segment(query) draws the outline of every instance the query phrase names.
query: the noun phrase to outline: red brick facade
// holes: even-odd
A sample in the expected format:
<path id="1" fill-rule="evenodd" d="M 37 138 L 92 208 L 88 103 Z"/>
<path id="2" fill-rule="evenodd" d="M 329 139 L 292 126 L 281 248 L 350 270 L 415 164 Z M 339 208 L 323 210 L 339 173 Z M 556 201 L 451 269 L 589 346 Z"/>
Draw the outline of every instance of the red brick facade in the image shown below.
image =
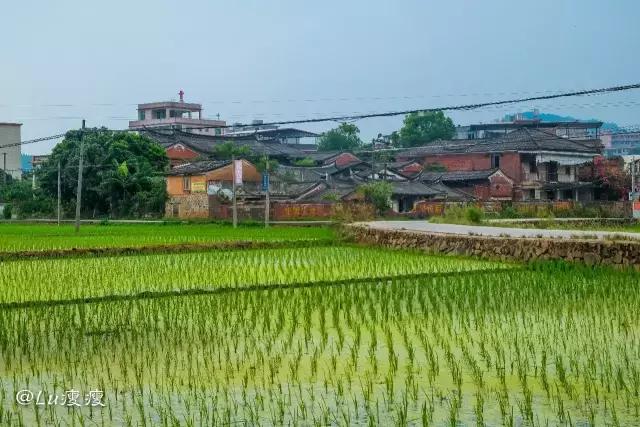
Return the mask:
<path id="1" fill-rule="evenodd" d="M 189 161 L 193 160 L 199 157 L 198 153 L 185 146 L 181 144 L 176 144 L 171 146 L 166 149 L 166 153 L 172 167 L 179 164 L 185 163 Z"/>
<path id="2" fill-rule="evenodd" d="M 491 154 L 487 153 L 466 153 L 462 154 L 435 154 L 425 157 L 423 161 L 425 165 L 432 164 L 440 164 L 446 167 L 447 171 L 475 171 L 492 169 L 491 158 Z M 501 153 L 499 168 L 510 178 L 517 184 L 521 182 L 522 167 L 519 153 Z"/>
<path id="3" fill-rule="evenodd" d="M 409 176 L 418 174 L 422 171 L 423 167 L 420 163 L 416 162 L 413 162 L 406 165 L 399 169 L 399 171 L 403 174 L 409 175 Z"/>
<path id="4" fill-rule="evenodd" d="M 501 199 L 510 200 L 513 198 L 513 181 L 506 177 L 499 175 L 490 176 L 489 181 L 486 185 L 476 185 L 473 189 L 474 196 L 481 200 Z"/>

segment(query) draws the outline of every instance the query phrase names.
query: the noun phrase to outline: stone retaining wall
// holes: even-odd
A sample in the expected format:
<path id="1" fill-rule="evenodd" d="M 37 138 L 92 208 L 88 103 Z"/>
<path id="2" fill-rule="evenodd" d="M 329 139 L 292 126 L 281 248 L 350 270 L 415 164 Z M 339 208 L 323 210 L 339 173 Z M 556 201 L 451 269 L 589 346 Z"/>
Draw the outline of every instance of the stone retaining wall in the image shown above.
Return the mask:
<path id="1" fill-rule="evenodd" d="M 458 235 L 409 231 L 394 231 L 374 229 L 365 226 L 345 225 L 341 227 L 341 232 L 347 240 L 359 243 L 402 249 L 418 249 L 430 252 L 474 256 L 491 259 L 527 261 L 557 259 L 582 262 L 588 265 L 605 265 L 632 266 L 640 270 L 640 242 L 597 240 L 559 239 L 496 237 L 465 235 Z"/>

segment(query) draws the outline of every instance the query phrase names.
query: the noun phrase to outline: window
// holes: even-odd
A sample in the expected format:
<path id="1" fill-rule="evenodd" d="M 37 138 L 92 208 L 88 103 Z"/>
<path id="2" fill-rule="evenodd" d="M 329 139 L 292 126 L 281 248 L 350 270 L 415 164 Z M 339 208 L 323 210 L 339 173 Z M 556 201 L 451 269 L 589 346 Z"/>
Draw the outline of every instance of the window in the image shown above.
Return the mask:
<path id="1" fill-rule="evenodd" d="M 138 113 L 138 120 L 145 120 L 146 116 L 145 118 L 145 110 L 139 110 Z"/>
<path id="2" fill-rule="evenodd" d="M 500 154 L 492 154 L 491 157 L 491 168 L 499 168 L 500 166 Z"/>
<path id="3" fill-rule="evenodd" d="M 571 174 L 571 170 L 570 166 L 566 166 L 565 169 L 565 174 L 570 176 Z"/>
<path id="4" fill-rule="evenodd" d="M 549 162 L 547 168 L 547 181 L 552 182 L 557 182 L 558 180 L 558 163 L 556 162 Z"/>
<path id="5" fill-rule="evenodd" d="M 529 172 L 533 174 L 537 173 L 537 165 L 535 161 L 531 161 L 529 164 Z"/>
<path id="6" fill-rule="evenodd" d="M 536 198 L 536 190 L 534 189 L 530 189 L 529 192 L 529 199 L 531 200 L 535 200 Z"/>
<path id="7" fill-rule="evenodd" d="M 221 129 L 219 128 L 215 128 L 215 135 L 221 135 Z"/>
<path id="8" fill-rule="evenodd" d="M 162 109 L 156 109 L 158 110 L 153 110 L 153 117 L 156 119 L 165 119 L 166 117 L 166 110 Z"/>
<path id="9" fill-rule="evenodd" d="M 183 179 L 183 190 L 186 191 L 190 191 L 190 183 L 191 185 L 190 177 L 188 176 L 184 176 Z"/>

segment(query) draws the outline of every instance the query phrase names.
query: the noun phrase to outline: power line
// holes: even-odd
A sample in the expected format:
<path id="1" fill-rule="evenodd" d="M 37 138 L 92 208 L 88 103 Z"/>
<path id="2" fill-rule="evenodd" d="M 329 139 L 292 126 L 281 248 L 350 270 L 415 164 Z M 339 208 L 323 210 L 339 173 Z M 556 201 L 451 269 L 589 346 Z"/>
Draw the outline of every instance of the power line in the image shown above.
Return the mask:
<path id="1" fill-rule="evenodd" d="M 621 101 L 572 103 L 552 104 L 535 104 L 530 107 L 535 108 L 556 108 L 560 107 L 581 108 L 591 108 L 628 107 L 640 105 L 640 101 L 626 100 Z M 315 117 L 320 117 L 327 114 L 346 116 L 354 116 L 352 115 L 383 113 L 378 110 L 370 110 L 366 111 L 343 111 L 319 112 L 310 113 Z M 233 119 L 251 117 L 255 119 L 266 117 L 275 117 L 282 116 L 286 113 L 265 112 L 263 113 L 249 113 L 235 114 L 224 116 L 228 119 Z M 79 117 L 60 117 L 53 116 L 49 117 L 30 117 L 16 118 L 15 121 L 46 120 L 78 120 Z M 93 120 L 102 118 L 114 121 L 132 121 L 131 117 L 98 116 L 92 115 L 88 117 Z M 505 106 L 500 105 L 475 108 L 466 112 L 475 112 L 492 110 L 497 111 L 506 110 Z M 290 117 L 303 118 L 308 116 L 302 114 L 297 114 Z M 238 126 L 232 124 L 231 127 Z M 254 125 L 245 125 L 249 127 Z"/>
<path id="2" fill-rule="evenodd" d="M 567 92 L 580 91 L 584 89 L 570 88 L 563 88 L 554 90 L 523 91 L 511 91 L 507 90 L 498 92 L 453 93 L 443 94 L 418 95 L 374 96 L 329 97 L 318 98 L 278 99 L 227 100 L 203 101 L 197 102 L 203 105 L 224 104 L 255 104 L 278 103 L 300 103 L 361 101 L 408 100 L 415 99 L 438 98 L 470 97 L 485 96 L 508 96 L 530 94 L 551 94 Z M 82 107 L 115 107 L 136 106 L 140 104 L 128 102 L 130 103 L 91 103 L 85 104 L 63 103 L 35 104 L 0 104 L 0 108 L 25 107 L 59 108 Z M 72 119 L 78 119 L 77 116 Z"/>
<path id="3" fill-rule="evenodd" d="M 261 123 L 261 126 L 274 126 L 294 124 L 330 122 L 342 122 L 355 121 L 369 118 L 390 117 L 417 113 L 443 111 L 468 111 L 488 107 L 520 103 L 534 101 L 555 99 L 569 97 L 592 95 L 596 95 L 626 91 L 640 88 L 640 83 L 624 85 L 603 88 L 584 90 L 521 98 L 472 104 L 447 106 L 426 108 L 376 113 L 358 114 L 344 115 L 332 117 L 309 118 L 297 120 L 276 121 Z M 0 148 L 29 144 L 49 140 L 62 138 L 66 134 L 59 134 L 46 137 L 5 145 Z M 189 130 L 196 130 L 214 128 L 240 128 L 256 126 L 252 124 L 233 124 L 235 125 L 213 126 L 198 126 L 190 127 Z M 131 132 L 130 128 L 120 130 L 103 130 L 106 132 Z M 90 129 L 85 132 L 99 132 L 103 129 L 92 130 Z"/>
<path id="4" fill-rule="evenodd" d="M 309 123 L 315 123 L 332 121 L 339 122 L 349 121 L 380 117 L 388 117 L 426 112 L 465 110 L 472 110 L 484 107 L 510 104 L 533 101 L 555 99 L 559 98 L 600 94 L 626 91 L 640 88 L 640 83 L 595 89 L 570 92 L 506 100 L 472 104 L 426 108 L 378 113 L 329 117 L 283 121 L 277 121 L 262 123 L 261 126 L 266 126 Z M 228 128 L 234 127 L 238 128 L 256 126 L 251 124 L 240 124 L 238 125 L 212 126 L 205 126 L 193 127 L 189 129 Z"/>

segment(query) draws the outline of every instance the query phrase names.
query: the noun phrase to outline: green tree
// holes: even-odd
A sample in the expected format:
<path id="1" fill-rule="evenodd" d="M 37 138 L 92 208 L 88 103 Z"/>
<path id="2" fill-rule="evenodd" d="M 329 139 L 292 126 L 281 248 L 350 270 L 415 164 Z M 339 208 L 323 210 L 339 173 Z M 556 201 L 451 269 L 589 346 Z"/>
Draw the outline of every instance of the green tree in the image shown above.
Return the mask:
<path id="1" fill-rule="evenodd" d="M 367 202 L 372 204 L 375 208 L 378 214 L 383 214 L 390 208 L 390 201 L 393 190 L 391 183 L 384 181 L 375 181 L 360 186 L 359 190 Z"/>
<path id="2" fill-rule="evenodd" d="M 7 180 L 6 185 L 1 186 L 0 199 L 6 203 L 5 207 L 10 206 L 9 210 L 14 207 L 18 216 L 22 218 L 31 217 L 51 217 L 54 212 L 55 201 L 36 186 L 34 190 L 32 183 L 31 174 L 26 174 L 24 179 L 15 179 Z"/>
<path id="3" fill-rule="evenodd" d="M 360 129 L 356 125 L 349 123 L 343 123 L 337 127 L 323 134 L 320 139 L 318 145 L 318 151 L 331 151 L 352 150 L 362 146 L 362 141 L 359 136 Z"/>
<path id="4" fill-rule="evenodd" d="M 241 146 L 232 141 L 228 141 L 218 145 L 214 149 L 214 154 L 215 158 L 222 160 L 228 160 L 235 156 L 239 158 L 242 157 L 246 157 L 250 155 L 250 151 L 249 147 L 245 146 Z"/>
<path id="5" fill-rule="evenodd" d="M 255 164 L 256 168 L 259 172 L 264 173 L 267 169 L 267 165 L 269 172 L 274 172 L 278 170 L 279 165 L 278 161 L 274 159 L 270 159 L 266 156 L 261 156 L 255 160 Z"/>
<path id="6" fill-rule="evenodd" d="M 411 113 L 406 116 L 399 134 L 399 145 L 403 147 L 411 147 L 424 145 L 439 139 L 451 139 L 455 134 L 455 127 L 452 120 L 441 111 L 429 112 Z"/>
<path id="7" fill-rule="evenodd" d="M 295 167 L 296 166 L 305 167 L 312 167 L 316 165 L 316 162 L 312 159 L 308 157 L 307 157 L 298 160 L 294 162 Z"/>
<path id="8" fill-rule="evenodd" d="M 101 128 L 82 131 L 84 150 L 84 160 L 82 206 L 82 215 L 86 217 L 112 216 L 119 217 L 161 215 L 166 197 L 166 186 L 164 174 L 168 169 L 169 164 L 164 148 L 147 137 L 127 132 L 116 132 Z M 37 181 L 44 194 L 55 200 L 57 196 L 57 166 L 59 161 L 61 168 L 61 199 L 63 207 L 66 212 L 72 213 L 75 209 L 80 139 L 80 131 L 69 131 L 62 142 L 54 148 L 50 157 L 36 172 Z"/>

